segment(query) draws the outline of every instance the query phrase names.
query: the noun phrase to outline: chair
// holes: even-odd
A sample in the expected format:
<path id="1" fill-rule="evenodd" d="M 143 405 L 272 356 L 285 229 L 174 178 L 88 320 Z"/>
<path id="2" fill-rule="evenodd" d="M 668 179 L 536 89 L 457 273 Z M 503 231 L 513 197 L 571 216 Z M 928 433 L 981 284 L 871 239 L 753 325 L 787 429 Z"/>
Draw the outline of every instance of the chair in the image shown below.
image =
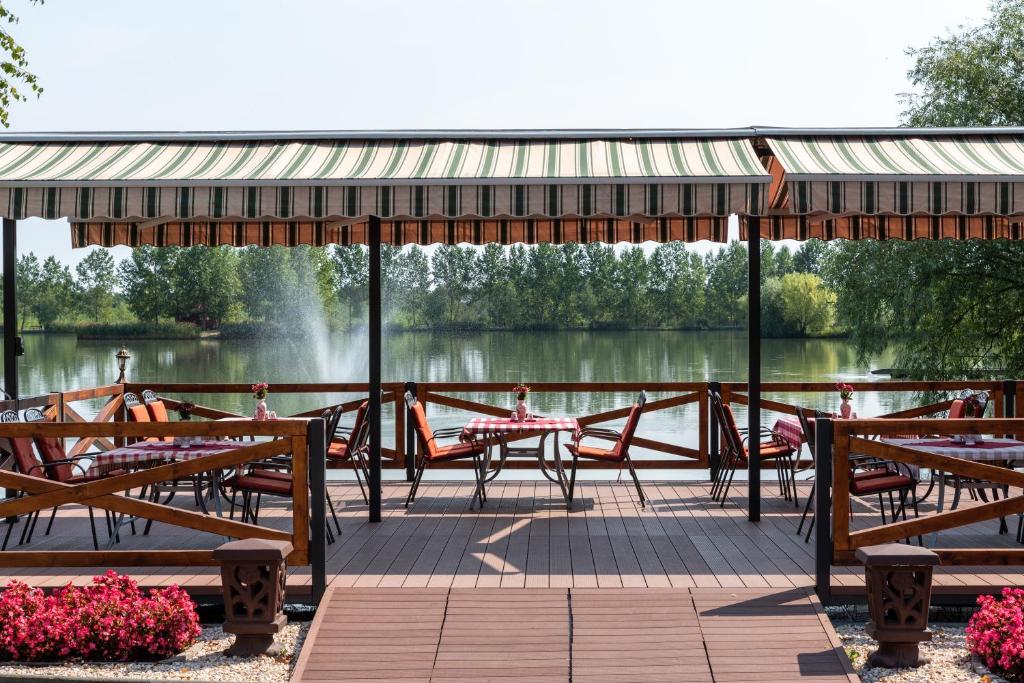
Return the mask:
<path id="1" fill-rule="evenodd" d="M 13 459 L 14 467 L 16 471 L 27 476 L 46 478 L 42 465 L 33 450 L 31 437 L 14 437 L 5 439 L 6 446 L 3 450 L 7 451 Z M 0 423 L 15 423 L 20 421 L 17 412 L 13 410 L 4 410 L 0 415 Z M 28 516 L 19 541 L 19 545 L 24 544 L 28 540 L 27 536 L 30 526 L 38 515 L 38 511 Z M 8 520 L 8 527 L 0 550 L 6 550 L 12 531 L 17 522 L 17 518 Z M 15 497 L 19 498 L 24 495 L 22 491 L 18 490 Z"/>
<path id="2" fill-rule="evenodd" d="M 746 443 L 749 437 L 744 435 L 737 425 L 731 407 L 725 403 L 717 392 L 711 392 L 712 405 L 724 437 L 724 457 L 713 481 L 711 493 L 713 500 L 718 500 L 724 505 L 736 471 L 742 465 L 746 466 L 748 450 Z M 792 446 L 780 435 L 767 428 L 761 428 L 761 435 L 767 435 L 771 439 L 760 443 L 760 457 L 762 461 L 769 460 L 775 462 L 781 492 L 786 500 L 790 500 L 790 482 L 787 474 L 793 470 L 792 458 L 794 453 Z"/>
<path id="3" fill-rule="evenodd" d="M 405 400 L 420 445 L 415 475 L 405 504 L 406 508 L 414 501 L 425 470 L 429 465 L 463 459 L 472 459 L 474 463 L 474 471 L 476 482 L 476 493 L 474 497 L 479 496 L 481 507 L 486 500 L 484 484 L 484 473 L 481 467 L 481 459 L 488 445 L 472 437 L 463 436 L 461 428 L 440 429 L 435 431 L 431 430 L 422 405 L 410 392 L 405 392 Z M 460 442 L 452 445 L 440 446 L 436 442 L 442 438 L 459 438 Z"/>
<path id="4" fill-rule="evenodd" d="M 906 499 L 909 494 L 916 518 L 918 511 L 916 493 L 917 481 L 910 469 L 900 463 L 879 460 L 874 457 L 850 457 L 849 491 L 851 495 L 861 497 L 878 494 L 882 523 L 886 524 L 883 495 L 888 493 L 893 521 L 896 521 L 898 514 L 892 498 L 893 493 L 900 493 L 900 511 L 906 519 Z M 812 460 L 815 461 L 815 423 L 809 415 L 815 418 L 825 417 L 824 413 L 803 408 L 797 408 L 797 415 L 803 431 L 805 440 L 810 448 Z M 805 543 L 809 542 L 815 521 L 813 508 L 816 486 L 815 481 L 809 494 L 797 533 L 801 534 L 803 525 L 810 514 L 810 522 L 805 537 Z"/>
<path id="5" fill-rule="evenodd" d="M 339 425 L 343 410 L 341 405 L 332 410 L 324 411 L 323 417 L 327 422 L 328 445 L 327 458 L 339 462 L 349 462 L 353 469 L 365 503 L 369 503 L 368 494 L 363 480 L 368 481 L 368 470 L 365 456 L 369 435 L 369 426 L 365 419 L 368 408 L 368 401 L 363 401 L 357 409 L 352 429 L 345 429 Z"/>
<path id="6" fill-rule="evenodd" d="M 168 412 L 165 404 L 153 390 L 146 389 L 142 393 L 142 399 L 150 417 L 152 422 L 165 423 L 170 422 Z M 162 436 L 164 442 L 173 442 L 173 436 Z"/>
<path id="7" fill-rule="evenodd" d="M 150 405 L 145 403 L 135 394 L 131 392 L 124 393 L 123 401 L 127 409 L 128 418 L 133 422 L 141 423 L 152 422 L 169 422 L 165 406 L 151 390 L 145 390 L 144 395 L 148 392 L 152 399 L 152 403 L 160 405 L 151 410 Z M 144 441 L 153 442 L 160 441 L 173 442 L 173 436 L 154 436 L 148 437 Z M 162 414 L 162 419 L 157 419 Z"/>
<path id="8" fill-rule="evenodd" d="M 588 427 L 581 429 L 577 443 L 564 445 L 573 458 L 569 489 L 569 501 L 572 499 L 578 462 L 580 458 L 600 461 L 607 463 L 617 463 L 621 466 L 626 465 L 633 481 L 642 507 L 646 506 L 646 499 L 629 452 L 630 445 L 647 400 L 646 391 L 641 391 L 629 412 L 625 426 L 621 432 L 605 428 Z M 600 438 L 614 441 L 614 445 L 609 449 L 581 445 L 578 441 L 589 437 Z"/>
<path id="9" fill-rule="evenodd" d="M 71 485 L 80 484 L 125 474 L 127 470 L 119 469 L 91 473 L 80 461 L 92 459 L 89 455 L 82 455 L 68 458 L 61 438 L 36 436 L 32 439 L 42 461 L 37 467 L 42 468 L 49 479 Z M 38 409 L 31 408 L 24 410 L 24 421 L 28 423 L 48 421 L 46 417 Z M 95 525 L 94 512 L 92 506 L 87 506 L 92 534 L 94 549 L 99 549 Z M 58 508 L 54 506 L 44 535 L 49 535 Z M 20 446 L 15 443 L 21 439 L 11 439 L 12 448 L 24 448 L 24 442 Z M 108 531 L 112 533 L 110 513 L 106 512 Z M 35 525 L 34 518 L 27 535 L 30 541 Z M 75 474 L 76 468 L 81 474 Z M 34 516 L 38 518 L 38 511 Z"/>

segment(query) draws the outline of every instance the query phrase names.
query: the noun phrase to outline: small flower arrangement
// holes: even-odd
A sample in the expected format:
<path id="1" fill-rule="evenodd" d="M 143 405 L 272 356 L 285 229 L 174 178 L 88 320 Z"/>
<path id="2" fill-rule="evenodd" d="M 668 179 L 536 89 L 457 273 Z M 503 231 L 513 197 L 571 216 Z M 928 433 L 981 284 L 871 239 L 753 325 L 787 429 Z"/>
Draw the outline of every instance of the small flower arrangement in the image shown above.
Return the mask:
<path id="1" fill-rule="evenodd" d="M 1020 680 L 1024 675 L 1024 589 L 1003 587 L 1001 600 L 994 596 L 983 595 L 976 598 L 979 609 L 970 619 L 966 631 L 966 638 L 969 651 L 980 659 L 985 666 L 1012 680 Z"/>
<path id="2" fill-rule="evenodd" d="M 49 594 L 18 581 L 10 581 L 0 595 L 0 661 L 55 661 L 62 660 L 121 661 L 160 660 L 179 653 L 194 643 L 201 632 L 195 605 L 186 593 L 176 585 L 144 594 L 131 578 L 109 571 L 103 576 L 94 577 L 91 585 L 79 587 L 69 584 Z"/>
<path id="3" fill-rule="evenodd" d="M 836 390 L 838 391 L 842 400 L 850 401 L 854 393 L 854 388 L 849 383 L 837 382 L 835 385 Z"/>
<path id="4" fill-rule="evenodd" d="M 965 418 L 981 417 L 983 412 L 982 402 L 979 396 L 975 394 L 971 394 L 963 399 L 963 414 Z"/>
<path id="5" fill-rule="evenodd" d="M 515 395 L 516 393 L 517 400 L 522 401 L 526 400 L 527 395 L 530 391 L 530 387 L 526 385 L 522 384 L 517 384 L 512 390 Z"/>
<path id="6" fill-rule="evenodd" d="M 188 421 L 191 419 L 192 413 L 196 406 L 193 402 L 188 401 L 184 401 L 178 404 L 177 411 L 180 420 L 184 421 Z"/>
<path id="7" fill-rule="evenodd" d="M 269 384 L 265 382 L 261 382 L 252 385 L 251 387 L 253 398 L 260 400 L 265 399 L 269 393 Z"/>

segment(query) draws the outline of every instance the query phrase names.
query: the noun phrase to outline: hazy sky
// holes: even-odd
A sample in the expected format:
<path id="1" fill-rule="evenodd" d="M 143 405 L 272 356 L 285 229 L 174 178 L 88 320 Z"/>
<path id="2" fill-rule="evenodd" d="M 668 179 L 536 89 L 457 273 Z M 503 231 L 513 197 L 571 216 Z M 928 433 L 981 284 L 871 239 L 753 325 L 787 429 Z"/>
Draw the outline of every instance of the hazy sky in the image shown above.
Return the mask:
<path id="1" fill-rule="evenodd" d="M 25 0 L 7 0 L 22 22 L 13 28 L 45 90 L 42 97 L 12 108 L 13 131 L 452 128 L 729 127 L 752 125 L 807 126 L 896 125 L 901 111 L 898 94 L 908 90 L 906 47 L 926 45 L 933 37 L 986 16 L 987 0 L 776 0 L 654 1 L 476 1 L 182 0 L 48 0 L 41 6 Z M 71 250 L 66 222 L 26 221 L 19 225 L 19 250 L 76 261 L 87 252 Z"/>

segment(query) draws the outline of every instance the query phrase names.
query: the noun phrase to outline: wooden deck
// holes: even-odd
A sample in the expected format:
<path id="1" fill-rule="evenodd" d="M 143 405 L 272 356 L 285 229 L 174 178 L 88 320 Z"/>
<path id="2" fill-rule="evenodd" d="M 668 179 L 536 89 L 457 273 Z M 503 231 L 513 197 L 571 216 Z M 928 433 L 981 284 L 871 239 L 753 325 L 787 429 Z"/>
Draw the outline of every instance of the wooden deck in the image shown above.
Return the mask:
<path id="1" fill-rule="evenodd" d="M 615 683 L 622 681 L 722 682 L 771 681 L 846 682 L 857 681 L 839 640 L 809 589 L 635 588 L 335 588 L 329 590 L 311 628 L 293 675 L 293 681 L 399 681 L 403 683 L 446 683 L 527 680 L 542 683 Z M 751 631 L 768 635 L 751 643 Z"/>
<path id="2" fill-rule="evenodd" d="M 424 482 L 417 502 L 407 510 L 402 505 L 408 485 L 396 483 L 384 486 L 384 522 L 370 525 L 356 485 L 332 483 L 330 488 L 342 525 L 341 539 L 328 547 L 328 582 L 336 587 L 385 588 L 799 588 L 813 586 L 814 543 L 805 544 L 795 533 L 801 511 L 782 500 L 766 482 L 761 523 L 747 522 L 743 487 L 734 490 L 724 509 L 710 501 L 706 483 L 646 481 L 644 486 L 652 502 L 645 509 L 637 505 L 626 484 L 582 482 L 574 509 L 567 512 L 556 489 L 546 482 L 505 480 L 489 487 L 489 502 L 481 512 L 468 508 L 472 487 L 466 482 Z M 936 571 L 936 599 L 995 591 L 1005 585 L 1024 585 L 1024 567 L 949 567 Z M 78 506 L 62 508 L 50 537 L 43 536 L 44 517 L 28 550 L 91 549 L 85 510 Z M 219 570 L 211 567 L 122 568 L 147 585 L 181 584 L 197 595 L 219 593 Z M 214 547 L 222 538 L 156 524 L 148 537 L 123 532 L 119 549 L 168 549 Z M 945 547 L 1019 547 L 1012 534 L 1000 536 L 994 520 L 943 533 L 939 538 Z M 2 579 L 18 578 L 43 587 L 84 580 L 106 569 L 48 567 L 3 571 Z M 863 592 L 863 570 L 852 567 L 832 570 L 836 594 Z M 265 502 L 260 523 L 283 526 L 287 508 L 280 502 Z M 309 591 L 309 569 L 299 567 L 290 571 L 289 588 L 293 596 Z M 877 523 L 877 514 L 860 499 L 854 503 L 857 524 Z M 175 504 L 190 504 L 184 495 Z M 1010 519 L 1011 533 L 1017 520 Z"/>

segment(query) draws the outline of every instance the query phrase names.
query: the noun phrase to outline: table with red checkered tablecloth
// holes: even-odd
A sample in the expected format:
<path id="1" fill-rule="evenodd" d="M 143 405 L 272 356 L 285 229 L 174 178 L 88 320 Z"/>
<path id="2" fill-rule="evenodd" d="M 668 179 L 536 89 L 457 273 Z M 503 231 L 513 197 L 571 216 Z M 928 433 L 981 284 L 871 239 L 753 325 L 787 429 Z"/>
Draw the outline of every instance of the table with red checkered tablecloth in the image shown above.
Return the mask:
<path id="1" fill-rule="evenodd" d="M 777 434 L 798 453 L 804 441 L 804 436 L 801 424 L 797 417 L 787 417 L 779 418 L 771 429 Z"/>
<path id="2" fill-rule="evenodd" d="M 190 460 L 207 456 L 217 455 L 246 446 L 245 442 L 221 440 L 209 440 L 197 445 L 188 447 L 175 445 L 174 443 L 158 441 L 150 442 L 142 442 L 96 454 L 88 470 L 89 473 L 103 473 L 112 469 L 131 468 L 162 461 L 177 461 Z"/>
<path id="3" fill-rule="evenodd" d="M 508 456 L 513 455 L 535 457 L 542 473 L 550 481 L 559 485 L 568 507 L 571 500 L 570 480 L 562 465 L 557 434 L 564 432 L 571 433 L 571 438 L 576 442 L 580 431 L 580 426 L 576 418 L 551 418 L 539 417 L 520 421 L 509 418 L 485 417 L 478 417 L 471 419 L 463 429 L 463 440 L 474 438 L 481 438 L 488 444 L 482 471 L 487 481 L 493 480 L 500 472 Z M 536 447 L 518 448 L 508 446 L 508 437 L 519 434 L 539 435 L 541 441 Z M 548 465 L 545 456 L 545 447 L 547 436 L 554 434 L 553 467 Z M 496 444 L 500 450 L 500 456 L 493 470 L 489 469 L 493 461 L 493 449 Z"/>

